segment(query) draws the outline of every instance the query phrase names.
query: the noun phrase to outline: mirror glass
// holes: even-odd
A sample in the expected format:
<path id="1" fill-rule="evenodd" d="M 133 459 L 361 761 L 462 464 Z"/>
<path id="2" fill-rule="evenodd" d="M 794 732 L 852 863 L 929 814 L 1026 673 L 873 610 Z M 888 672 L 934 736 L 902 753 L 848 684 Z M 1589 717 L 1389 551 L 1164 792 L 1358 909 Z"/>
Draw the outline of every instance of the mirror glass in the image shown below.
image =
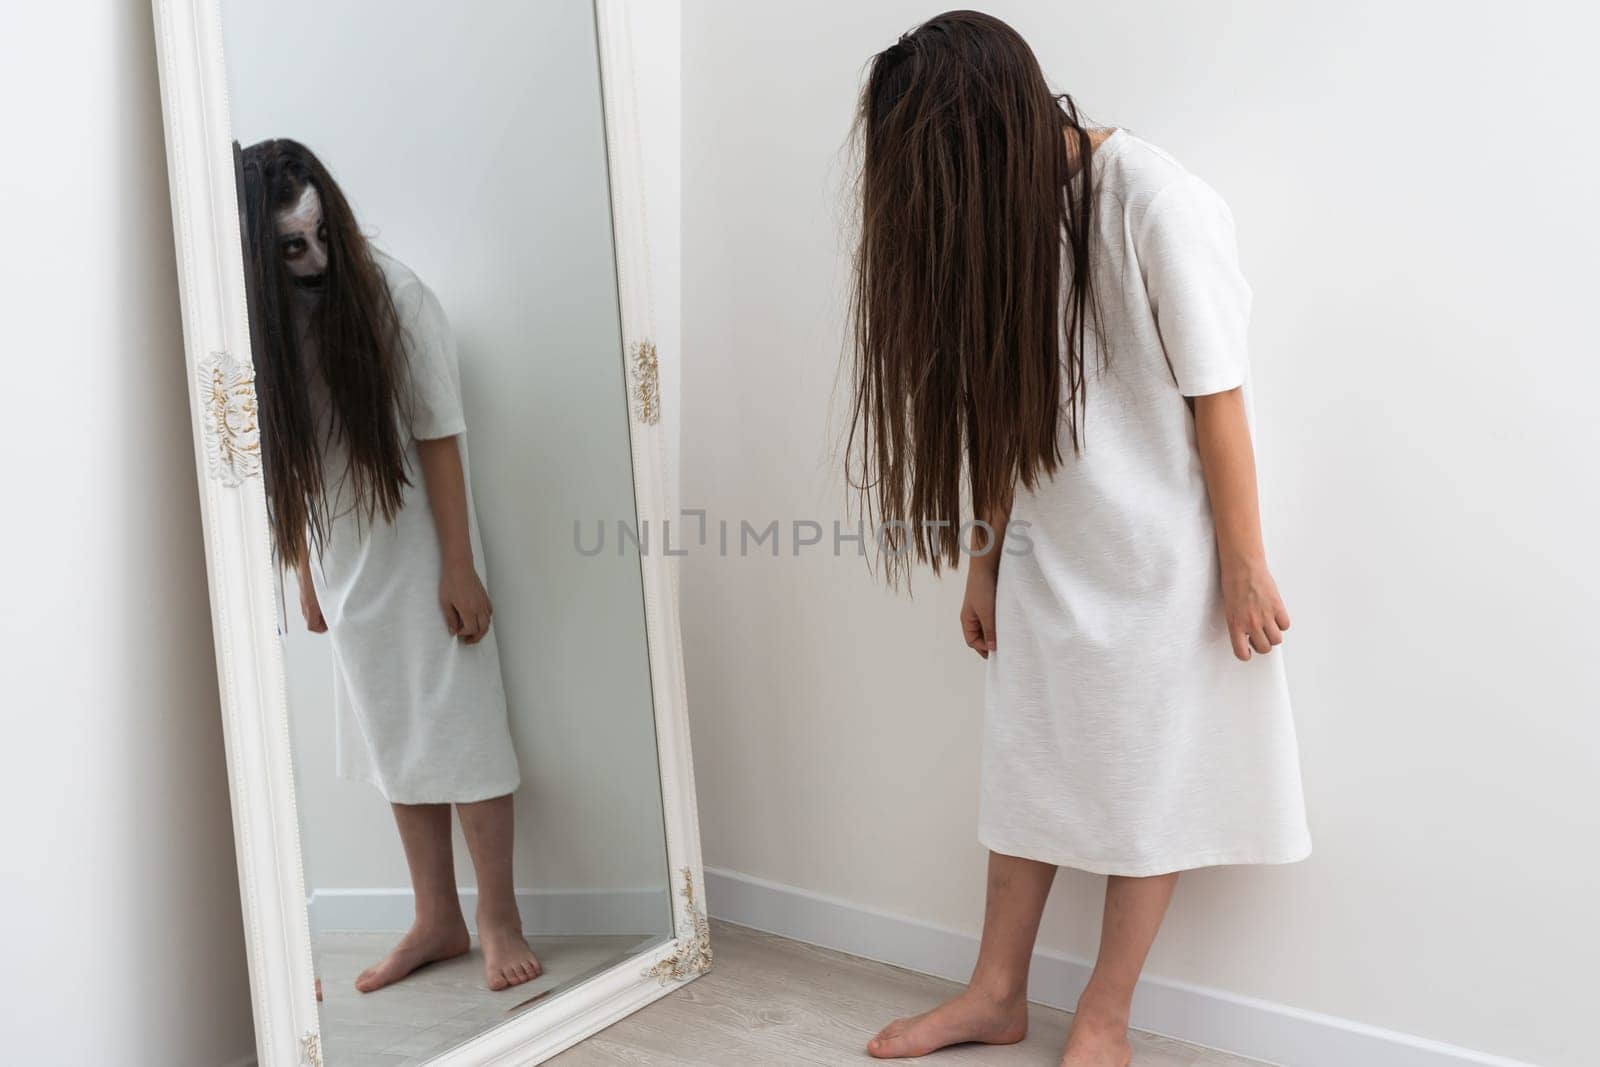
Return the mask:
<path id="1" fill-rule="evenodd" d="M 363 0 L 223 0 L 222 17 L 267 492 L 282 580 L 281 636 L 325 1062 L 404 1065 L 423 1062 L 671 936 L 672 919 L 638 547 L 625 539 L 580 547 L 577 530 L 634 522 L 635 508 L 595 13 L 587 0 Z"/>

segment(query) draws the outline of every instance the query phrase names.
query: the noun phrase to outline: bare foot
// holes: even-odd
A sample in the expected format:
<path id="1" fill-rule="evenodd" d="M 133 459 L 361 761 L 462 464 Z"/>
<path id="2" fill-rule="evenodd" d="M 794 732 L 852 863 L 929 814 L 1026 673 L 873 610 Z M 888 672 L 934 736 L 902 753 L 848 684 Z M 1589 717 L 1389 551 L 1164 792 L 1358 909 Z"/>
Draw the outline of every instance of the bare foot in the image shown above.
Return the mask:
<path id="1" fill-rule="evenodd" d="M 417 920 L 389 955 L 357 976 L 355 986 L 360 992 L 369 993 L 400 980 L 424 965 L 464 955 L 470 950 L 470 935 L 463 919 L 458 918 L 452 923 L 434 923 Z"/>
<path id="2" fill-rule="evenodd" d="M 969 989 L 925 1014 L 892 1022 L 868 1043 L 867 1050 L 873 1057 L 882 1059 L 917 1057 L 951 1045 L 971 1042 L 1000 1045 L 1020 1042 L 1026 1036 L 1028 1025 L 1026 999 L 999 1001 Z"/>
<path id="3" fill-rule="evenodd" d="M 1125 1020 L 1095 1015 L 1080 1008 L 1071 1025 L 1061 1067 L 1130 1067 L 1132 1055 Z"/>
<path id="4" fill-rule="evenodd" d="M 478 924 L 479 939 L 485 956 L 485 971 L 488 988 L 495 992 L 528 982 L 543 974 L 542 966 L 523 935 L 519 918 L 501 922 L 490 922 L 480 918 Z"/>

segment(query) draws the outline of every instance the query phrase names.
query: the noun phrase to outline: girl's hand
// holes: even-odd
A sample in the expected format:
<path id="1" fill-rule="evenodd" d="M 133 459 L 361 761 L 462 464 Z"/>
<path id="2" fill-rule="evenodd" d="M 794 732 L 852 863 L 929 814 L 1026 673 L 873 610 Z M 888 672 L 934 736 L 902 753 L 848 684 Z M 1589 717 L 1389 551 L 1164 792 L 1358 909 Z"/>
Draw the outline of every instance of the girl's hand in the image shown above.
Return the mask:
<path id="1" fill-rule="evenodd" d="M 1222 591 L 1229 633 L 1235 656 L 1242 661 L 1248 661 L 1254 652 L 1265 654 L 1283 641 L 1283 634 L 1290 626 L 1290 618 L 1273 580 L 1264 563 L 1224 567 L 1222 577 Z"/>
<path id="2" fill-rule="evenodd" d="M 470 562 L 447 564 L 443 569 L 440 586 L 440 603 L 449 633 L 467 644 L 476 644 L 488 632 L 492 615 L 492 606 L 487 593 L 473 566 Z"/>
<path id="3" fill-rule="evenodd" d="M 995 604 L 998 567 L 985 560 L 975 557 L 969 560 L 966 588 L 960 616 L 965 643 L 985 659 L 997 648 L 995 636 Z"/>
<path id="4" fill-rule="evenodd" d="M 309 573 L 300 573 L 297 582 L 299 592 L 300 608 L 308 629 L 311 633 L 326 633 L 328 628 L 321 610 Z"/>

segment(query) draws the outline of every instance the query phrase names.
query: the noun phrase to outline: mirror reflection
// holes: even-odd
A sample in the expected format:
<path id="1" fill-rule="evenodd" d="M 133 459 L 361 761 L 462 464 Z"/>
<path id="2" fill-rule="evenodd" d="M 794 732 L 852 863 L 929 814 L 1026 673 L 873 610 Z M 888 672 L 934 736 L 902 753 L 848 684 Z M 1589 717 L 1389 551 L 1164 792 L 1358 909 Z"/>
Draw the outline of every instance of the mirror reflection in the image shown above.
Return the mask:
<path id="1" fill-rule="evenodd" d="M 457 4 L 228 1 L 223 8 L 251 333 L 272 533 L 283 572 L 281 625 L 324 1054 L 330 1064 L 365 1055 L 393 1064 L 422 1062 L 671 935 L 671 909 L 637 548 L 581 556 L 572 541 L 574 519 L 633 520 L 633 484 L 594 13 L 585 0 Z"/>

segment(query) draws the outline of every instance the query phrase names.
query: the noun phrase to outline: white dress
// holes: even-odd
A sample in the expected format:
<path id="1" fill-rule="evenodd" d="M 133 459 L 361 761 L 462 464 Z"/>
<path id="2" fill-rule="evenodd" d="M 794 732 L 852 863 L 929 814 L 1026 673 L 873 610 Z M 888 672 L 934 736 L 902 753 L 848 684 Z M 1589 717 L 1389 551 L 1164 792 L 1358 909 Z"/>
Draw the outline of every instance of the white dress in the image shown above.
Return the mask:
<path id="1" fill-rule="evenodd" d="M 1239 271 L 1232 216 L 1218 194 L 1162 150 L 1118 129 L 1090 157 L 1098 183 L 1091 247 L 1109 359 L 1103 370 L 1091 336 L 1082 452 L 1074 457 L 1063 433 L 1063 465 L 1034 491 L 1018 490 L 998 575 L 995 650 L 987 664 L 979 839 L 993 851 L 1104 874 L 1145 876 L 1211 865 L 1291 862 L 1310 851 L 1282 648 L 1241 663 L 1233 655 L 1224 617 L 1215 534 L 1188 398 L 1244 387 L 1248 410 L 1247 326 L 1252 292 Z"/>
<path id="2" fill-rule="evenodd" d="M 348 461 L 341 443 L 330 437 L 331 407 L 320 373 L 310 374 L 312 410 L 323 444 L 332 520 L 327 543 L 312 552 L 313 583 L 331 638 L 335 682 L 336 762 L 339 776 L 373 783 L 391 803 L 471 803 L 512 793 L 521 781 L 509 732 L 495 628 L 473 646 L 449 635 L 438 597 L 441 572 L 440 546 L 420 466 L 416 441 L 457 436 L 467 482 L 470 539 L 479 576 L 487 583 L 472 497 L 455 343 L 437 297 L 407 268 L 393 258 L 374 252 L 390 288 L 405 336 L 408 371 L 403 381 L 413 408 L 409 437 L 402 422 L 409 485 L 403 487 L 401 509 L 392 521 L 359 519 L 340 480 Z M 305 345 L 310 361 L 321 356 Z"/>

